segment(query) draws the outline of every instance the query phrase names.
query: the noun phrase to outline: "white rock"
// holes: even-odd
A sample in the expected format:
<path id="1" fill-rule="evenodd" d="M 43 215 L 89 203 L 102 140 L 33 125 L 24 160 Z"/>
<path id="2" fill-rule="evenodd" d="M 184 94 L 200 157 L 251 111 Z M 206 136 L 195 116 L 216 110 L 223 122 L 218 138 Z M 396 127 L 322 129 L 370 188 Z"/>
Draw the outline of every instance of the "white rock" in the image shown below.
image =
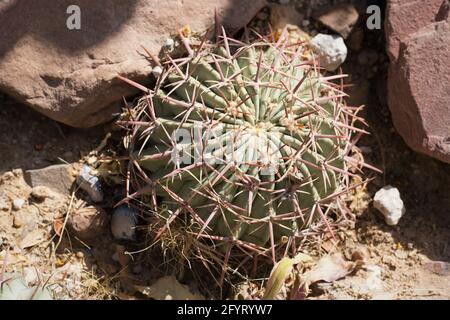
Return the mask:
<path id="1" fill-rule="evenodd" d="M 346 59 L 348 50 L 344 42 L 343 38 L 337 35 L 328 35 L 319 33 L 309 42 L 313 50 L 320 58 L 321 67 L 323 67 L 329 71 L 335 71 Z"/>
<path id="2" fill-rule="evenodd" d="M 15 199 L 13 202 L 13 209 L 16 210 L 20 210 L 23 206 L 25 203 L 25 201 L 26 200 L 18 198 L 20 199 Z"/>
<path id="3" fill-rule="evenodd" d="M 162 67 L 158 66 L 154 67 L 152 70 L 152 74 L 153 74 L 155 78 L 157 78 L 161 75 L 163 71 Z"/>
<path id="4" fill-rule="evenodd" d="M 374 207 L 380 211 L 384 215 L 386 223 L 391 226 L 397 225 L 400 219 L 404 214 L 406 210 L 403 202 L 400 196 L 400 193 L 398 189 L 391 186 L 385 186 L 376 193 L 374 199 Z"/>
<path id="5" fill-rule="evenodd" d="M 135 232 L 137 221 L 138 216 L 136 211 L 125 206 L 121 206 L 114 211 L 111 222 L 111 231 L 114 237 L 118 240 L 136 240 L 136 232 Z"/>
<path id="6" fill-rule="evenodd" d="M 175 42 L 172 38 L 167 38 L 164 44 L 164 50 L 166 50 L 168 52 L 172 52 L 174 50 Z"/>

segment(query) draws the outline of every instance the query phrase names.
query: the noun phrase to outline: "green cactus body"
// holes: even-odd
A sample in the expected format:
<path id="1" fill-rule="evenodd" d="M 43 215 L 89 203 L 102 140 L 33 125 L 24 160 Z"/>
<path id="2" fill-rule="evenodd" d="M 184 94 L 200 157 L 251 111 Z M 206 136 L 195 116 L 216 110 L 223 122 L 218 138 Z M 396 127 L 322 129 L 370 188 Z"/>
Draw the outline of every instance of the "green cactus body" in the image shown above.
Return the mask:
<path id="1" fill-rule="evenodd" d="M 227 46 L 219 47 L 213 52 L 197 56 L 180 65 L 171 65 L 160 81 L 164 84 L 150 95 L 141 99 L 138 106 L 140 122 L 148 125 L 137 125 L 137 136 L 133 156 L 152 182 L 160 205 L 164 204 L 170 209 L 167 218 L 187 214 L 191 230 L 200 235 L 265 249 L 272 247 L 309 226 L 321 216 L 323 200 L 331 198 L 345 188 L 347 145 L 353 131 L 352 123 L 354 115 L 342 102 L 343 93 L 323 76 L 306 47 L 301 46 L 294 49 L 285 49 L 280 45 L 260 43 L 238 48 L 232 55 Z M 182 140 L 179 132 L 189 133 L 190 138 Z"/>
<path id="2" fill-rule="evenodd" d="M 0 300 L 53 300 L 50 291 L 46 288 L 41 286 L 37 286 L 31 287 L 27 286 L 23 278 L 17 275 L 13 274 L 6 273 L 3 275 L 3 279 L 0 283 Z"/>

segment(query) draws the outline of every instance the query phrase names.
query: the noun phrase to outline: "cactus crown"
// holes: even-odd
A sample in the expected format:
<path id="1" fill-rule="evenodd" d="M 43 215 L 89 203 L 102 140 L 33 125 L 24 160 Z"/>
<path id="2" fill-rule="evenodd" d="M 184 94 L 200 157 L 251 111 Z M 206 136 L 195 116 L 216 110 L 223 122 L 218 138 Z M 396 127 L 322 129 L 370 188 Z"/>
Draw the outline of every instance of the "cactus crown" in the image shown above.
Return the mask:
<path id="1" fill-rule="evenodd" d="M 264 40 L 248 45 L 224 36 L 223 42 L 212 50 L 194 52 L 183 37 L 190 57 L 176 60 L 169 58 L 164 72 L 159 78 L 155 89 L 139 100 L 136 118 L 131 122 L 130 155 L 140 182 L 134 181 L 137 191 L 132 197 L 148 194 L 151 205 L 160 217 L 163 207 L 165 221 L 156 237 L 164 233 L 176 219 L 182 219 L 196 238 L 208 239 L 225 248 L 224 259 L 228 259 L 231 248 L 236 247 L 245 255 L 262 254 L 276 259 L 276 249 L 283 246 L 295 248 L 313 223 L 322 225 L 317 230 L 331 229 L 327 216 L 330 210 L 336 209 L 335 199 L 349 188 L 350 174 L 347 169 L 353 132 L 362 132 L 354 126 L 358 109 L 346 106 L 343 100 L 345 94 L 334 81 L 342 79 L 343 75 L 324 77 L 306 43 L 289 44 L 285 36 L 275 43 Z"/>

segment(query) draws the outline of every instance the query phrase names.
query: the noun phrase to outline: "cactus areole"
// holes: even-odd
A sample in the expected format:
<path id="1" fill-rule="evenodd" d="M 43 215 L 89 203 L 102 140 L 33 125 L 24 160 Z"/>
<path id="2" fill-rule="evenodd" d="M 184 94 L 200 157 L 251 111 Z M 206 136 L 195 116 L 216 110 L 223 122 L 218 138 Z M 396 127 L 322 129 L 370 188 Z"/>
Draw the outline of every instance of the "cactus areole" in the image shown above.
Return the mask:
<path id="1" fill-rule="evenodd" d="M 340 84 L 343 75 L 324 76 L 307 44 L 288 45 L 281 40 L 277 43 L 261 42 L 245 45 L 224 37 L 224 42 L 213 50 L 192 52 L 188 58 L 167 61 L 164 72 L 159 78 L 155 89 L 139 100 L 133 121 L 128 121 L 132 126 L 130 153 L 136 172 L 147 185 L 140 183 L 134 196 L 144 196 L 158 215 L 165 217 L 166 221 L 160 231 L 169 230 L 172 222 L 181 218 L 197 238 L 209 238 L 222 245 L 238 246 L 242 251 L 274 252 L 277 246 L 295 243 L 302 231 L 317 222 L 329 228 L 328 213 L 336 206 L 335 199 L 348 189 L 349 174 L 347 169 L 352 134 L 361 130 L 354 127 L 358 108 L 346 106 Z"/>

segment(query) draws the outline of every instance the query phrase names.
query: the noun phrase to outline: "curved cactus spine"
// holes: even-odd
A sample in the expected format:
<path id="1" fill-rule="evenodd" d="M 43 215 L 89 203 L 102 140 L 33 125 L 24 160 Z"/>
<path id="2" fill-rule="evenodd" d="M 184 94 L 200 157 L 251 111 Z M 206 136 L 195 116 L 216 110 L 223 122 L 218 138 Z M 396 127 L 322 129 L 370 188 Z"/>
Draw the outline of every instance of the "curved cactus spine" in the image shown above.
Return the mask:
<path id="1" fill-rule="evenodd" d="M 166 232 L 175 220 L 180 219 L 196 238 L 210 240 L 223 250 L 216 253 L 228 262 L 232 248 L 236 247 L 247 257 L 257 254 L 266 255 L 276 262 L 278 247 L 296 247 L 296 239 L 303 237 L 313 223 L 323 224 L 332 234 L 332 228 L 326 214 L 337 207 L 333 202 L 350 189 L 349 182 L 353 174 L 348 171 L 348 166 L 355 163 L 349 156 L 353 143 L 352 136 L 366 132 L 356 127 L 358 108 L 349 107 L 344 103 L 345 92 L 332 81 L 342 79 L 344 75 L 324 77 L 307 44 L 288 45 L 283 36 L 276 44 L 264 40 L 247 46 L 233 41 L 224 35 L 223 42 L 212 51 L 188 50 L 190 56 L 176 61 L 169 58 L 154 90 L 145 89 L 147 95 L 138 101 L 136 120 L 128 122 L 131 129 L 131 141 L 130 154 L 136 173 L 147 185 L 135 183 L 136 192 L 128 198 L 134 198 L 147 194 L 151 195 L 152 210 L 160 213 L 162 205 L 166 208 L 165 223 L 157 232 L 157 238 Z"/>

